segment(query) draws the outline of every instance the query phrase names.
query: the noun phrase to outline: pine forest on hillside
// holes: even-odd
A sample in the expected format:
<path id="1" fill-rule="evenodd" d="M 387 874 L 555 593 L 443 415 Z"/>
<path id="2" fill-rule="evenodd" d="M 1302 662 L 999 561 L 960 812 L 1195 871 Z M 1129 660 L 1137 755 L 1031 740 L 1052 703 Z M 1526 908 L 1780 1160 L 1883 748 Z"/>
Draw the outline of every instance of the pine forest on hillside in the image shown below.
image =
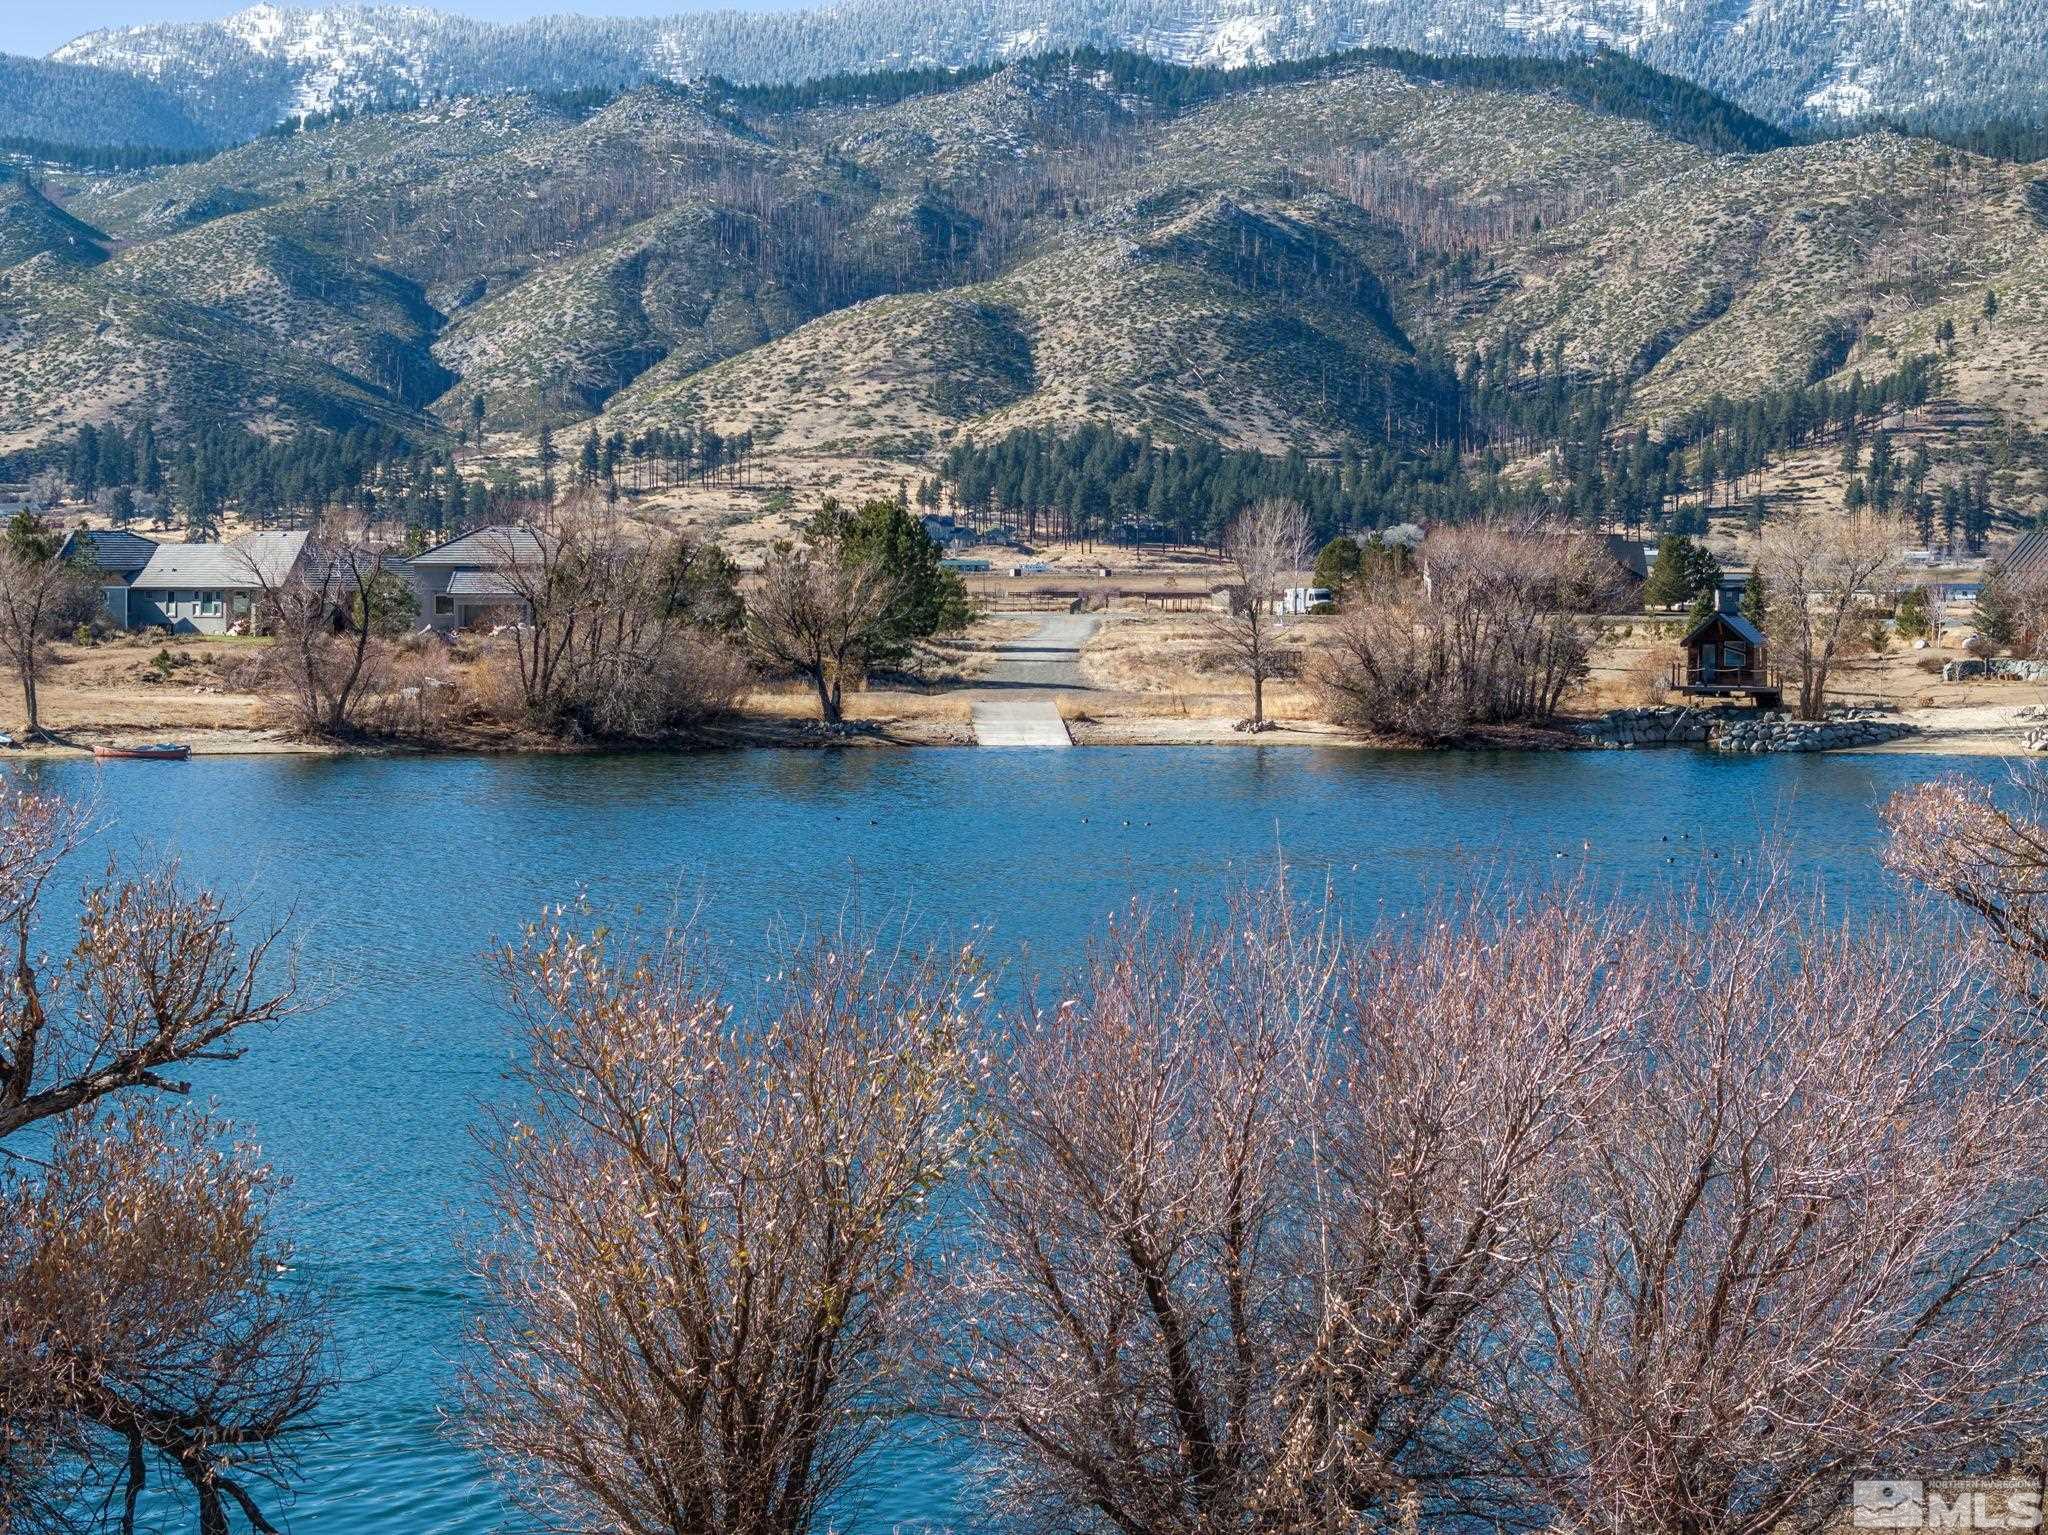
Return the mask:
<path id="1" fill-rule="evenodd" d="M 559 90 L 331 113 L 207 158 L 68 154 L 0 183 L 0 481 L 54 471 L 133 518 L 209 531 L 228 515 L 264 524 L 341 503 L 435 534 L 580 478 L 653 508 L 710 484 L 766 510 L 795 485 L 842 477 L 1053 536 L 1214 539 L 1238 508 L 1280 490 L 1310 505 L 1319 531 L 1550 512 L 1613 529 L 1696 528 L 1712 515 L 1754 523 L 1801 497 L 1895 509 L 1954 544 L 2048 508 L 2048 450 L 2031 429 L 2048 397 L 2048 177 L 2013 134 L 1975 149 L 1891 130 L 1809 142 L 1629 59 L 1437 59 L 1383 50 L 1225 72 L 1094 50 L 990 68 L 822 78 L 807 84 Z"/>

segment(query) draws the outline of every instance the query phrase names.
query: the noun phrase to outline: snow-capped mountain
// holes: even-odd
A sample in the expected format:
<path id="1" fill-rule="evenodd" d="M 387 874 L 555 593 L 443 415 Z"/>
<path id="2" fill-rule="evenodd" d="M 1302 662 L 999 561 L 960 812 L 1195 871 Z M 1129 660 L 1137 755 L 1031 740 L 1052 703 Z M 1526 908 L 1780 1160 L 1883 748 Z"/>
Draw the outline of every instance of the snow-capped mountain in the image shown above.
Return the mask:
<path id="1" fill-rule="evenodd" d="M 516 88 L 553 88 L 720 75 L 740 81 L 796 80 L 838 71 L 927 64 L 959 65 L 1084 44 L 1136 49 L 1188 64 L 1241 65 L 1372 44 L 1436 52 L 1559 50 L 1597 44 L 1629 50 L 1654 65 L 1698 81 L 1783 124 L 1883 113 L 1980 120 L 2048 106 L 2048 0 L 850 0 L 805 14 L 730 11 L 651 19 L 550 18 L 515 26 L 490 25 L 414 6 L 282 7 L 265 1 L 218 22 L 138 26 L 93 32 L 56 51 L 52 60 L 139 76 L 176 94 L 221 139 L 237 137 L 290 116 L 396 97 Z"/>

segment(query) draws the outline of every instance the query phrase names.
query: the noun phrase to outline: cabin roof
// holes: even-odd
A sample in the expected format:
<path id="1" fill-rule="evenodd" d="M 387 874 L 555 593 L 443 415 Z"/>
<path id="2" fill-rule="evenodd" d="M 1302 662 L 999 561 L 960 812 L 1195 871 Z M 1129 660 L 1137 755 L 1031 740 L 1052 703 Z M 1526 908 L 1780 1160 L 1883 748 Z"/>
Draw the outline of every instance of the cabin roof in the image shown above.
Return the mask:
<path id="1" fill-rule="evenodd" d="M 1603 542 L 1606 552 L 1632 577 L 1646 580 L 1652 564 L 1652 553 L 1641 538 L 1630 538 L 1620 535 L 1606 535 Z"/>
<path id="2" fill-rule="evenodd" d="M 1739 613 L 1722 612 L 1717 610 L 1704 618 L 1689 631 L 1682 642 L 1683 646 L 1690 647 L 1718 622 L 1726 625 L 1740 639 L 1754 646 L 1763 646 L 1766 642 L 1765 636 L 1745 617 Z"/>

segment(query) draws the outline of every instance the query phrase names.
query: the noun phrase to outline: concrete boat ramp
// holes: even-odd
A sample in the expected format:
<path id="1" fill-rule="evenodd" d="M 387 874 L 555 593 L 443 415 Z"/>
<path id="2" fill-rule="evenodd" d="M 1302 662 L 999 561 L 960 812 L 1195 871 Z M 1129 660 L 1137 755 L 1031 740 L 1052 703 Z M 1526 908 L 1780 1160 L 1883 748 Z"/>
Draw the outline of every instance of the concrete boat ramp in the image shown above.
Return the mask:
<path id="1" fill-rule="evenodd" d="M 977 744 L 986 747 L 1069 747 L 1073 742 L 1055 703 L 1049 700 L 999 700 L 975 701 L 972 707 L 972 721 Z"/>
<path id="2" fill-rule="evenodd" d="M 980 683 L 982 689 L 972 701 L 972 720 L 977 744 L 986 747 L 1071 747 L 1071 737 L 1056 704 L 1061 692 L 1085 688 L 1079 665 L 1080 649 L 1097 630 L 1099 621 L 1085 615 L 1045 615 L 1034 634 L 996 648 L 997 661 Z"/>

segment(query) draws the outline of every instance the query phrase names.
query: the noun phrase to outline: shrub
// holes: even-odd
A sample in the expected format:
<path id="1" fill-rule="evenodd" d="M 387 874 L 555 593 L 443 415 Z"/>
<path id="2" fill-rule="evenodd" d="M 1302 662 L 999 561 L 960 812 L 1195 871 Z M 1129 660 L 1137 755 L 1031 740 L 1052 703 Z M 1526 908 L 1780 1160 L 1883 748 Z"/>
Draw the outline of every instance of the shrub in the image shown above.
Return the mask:
<path id="1" fill-rule="evenodd" d="M 1591 540 L 1572 536 L 1528 535 L 1489 528 L 1452 528 L 1431 535 L 1422 550 L 1423 580 L 1382 579 L 1339 620 L 1335 647 L 1315 665 L 1314 681 L 1330 718 L 1339 724 L 1421 740 L 1448 740 L 1477 725 L 1537 722 L 1554 716 L 1568 691 L 1584 682 L 1596 633 L 1590 621 L 1565 607 L 1568 601 L 1599 607 L 1610 567 Z"/>

